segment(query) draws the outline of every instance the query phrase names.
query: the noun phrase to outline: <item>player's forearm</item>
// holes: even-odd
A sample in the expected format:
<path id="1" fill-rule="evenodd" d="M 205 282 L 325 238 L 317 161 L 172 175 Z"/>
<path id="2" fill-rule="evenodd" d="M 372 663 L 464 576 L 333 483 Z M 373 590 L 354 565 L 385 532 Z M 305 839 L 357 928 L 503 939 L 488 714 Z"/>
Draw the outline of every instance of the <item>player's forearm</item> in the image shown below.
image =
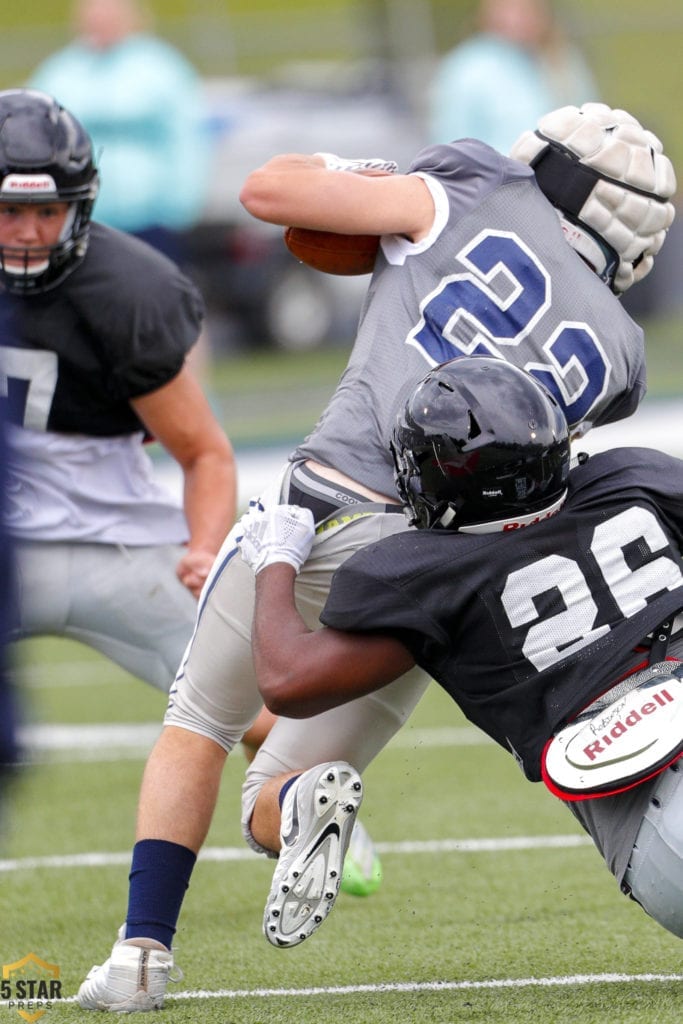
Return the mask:
<path id="1" fill-rule="evenodd" d="M 307 157 L 295 155 L 275 158 L 249 175 L 241 189 L 240 200 L 251 215 L 269 223 L 350 234 L 359 233 L 381 234 L 390 233 L 413 233 L 431 225 L 433 218 L 433 199 L 421 179 L 401 175 L 360 173 L 327 169 L 321 157 L 317 155 Z"/>
<path id="2" fill-rule="evenodd" d="M 217 553 L 235 518 L 236 496 L 236 478 L 234 460 L 230 449 L 228 455 L 205 456 L 185 468 L 184 509 L 190 535 L 187 546 L 176 568 L 177 577 L 193 595 L 198 598 L 209 574 Z"/>
<path id="3" fill-rule="evenodd" d="M 390 638 L 341 632 L 326 628 L 310 631 L 297 610 L 294 599 L 295 569 L 284 563 L 275 563 L 262 570 L 256 577 L 256 599 L 252 635 L 252 650 L 259 689 L 269 710 L 276 714 L 296 718 L 306 717 L 323 712 L 378 689 L 414 665 L 411 656 L 403 646 Z"/>
<path id="4" fill-rule="evenodd" d="M 223 451 L 206 453 L 195 460 L 194 464 L 184 469 L 184 487 L 183 496 L 184 510 L 190 536 L 187 548 L 196 551 L 205 551 L 215 556 L 235 520 L 237 496 L 237 481 L 235 461 L 231 450 L 227 448 Z"/>
<path id="5" fill-rule="evenodd" d="M 294 597 L 295 569 L 287 563 L 279 562 L 266 567 L 256 575 L 254 616 L 252 627 L 252 652 L 258 685 L 267 707 L 275 714 L 285 713 L 293 717 L 300 717 L 293 701 L 294 711 L 290 706 L 299 673 L 305 670 L 304 660 L 307 655 L 305 641 L 311 634 L 296 607 Z"/>
<path id="6" fill-rule="evenodd" d="M 311 195 L 316 193 L 321 174 L 325 169 L 323 159 L 312 155 L 296 154 L 284 154 L 275 157 L 249 174 L 240 191 L 240 202 L 251 215 L 266 222 L 283 225 L 294 223 L 293 218 L 305 216 Z"/>

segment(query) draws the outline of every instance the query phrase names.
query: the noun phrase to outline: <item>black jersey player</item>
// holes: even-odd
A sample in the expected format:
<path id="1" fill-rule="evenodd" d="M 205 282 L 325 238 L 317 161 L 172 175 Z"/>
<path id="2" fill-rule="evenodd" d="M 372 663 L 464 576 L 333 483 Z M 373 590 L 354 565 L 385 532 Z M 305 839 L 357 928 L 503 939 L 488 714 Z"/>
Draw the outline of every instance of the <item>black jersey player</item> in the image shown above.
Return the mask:
<path id="1" fill-rule="evenodd" d="M 252 514 L 253 525 L 244 520 L 243 554 L 257 570 L 254 654 L 261 689 L 271 709 L 283 715 L 310 716 L 377 689 L 418 663 L 451 695 L 469 719 L 515 757 L 530 781 L 541 781 L 564 798 L 592 838 L 622 888 L 665 928 L 683 938 L 683 903 L 680 880 L 683 863 L 683 773 L 670 757 L 683 746 L 679 720 L 671 744 L 635 772 L 630 771 L 641 732 L 651 723 L 659 744 L 667 739 L 667 711 L 681 700 L 683 632 L 667 637 L 683 602 L 683 462 L 651 449 L 625 448 L 578 459 L 570 472 L 568 428 L 558 404 L 531 376 L 500 360 L 476 357 L 446 363 L 428 374 L 408 402 L 393 435 L 398 488 L 415 529 L 381 541 L 355 554 L 336 572 L 321 620 L 327 627 L 310 633 L 294 604 L 295 569 L 318 542 L 309 510 L 293 506 Z M 320 766 L 304 773 L 284 796 L 281 852 L 266 920 L 287 917 L 305 931 L 308 914 L 312 930 L 327 915 L 327 902 L 311 900 L 306 880 L 325 828 L 338 809 L 318 807 Z M 585 768 L 567 779 L 547 770 L 548 743 L 577 717 L 591 740 L 573 749 L 567 759 L 613 772 L 598 785 Z M 295 805 L 299 831 L 288 844 L 286 823 Z M 280 822 L 276 802 L 270 816 Z"/>
<path id="2" fill-rule="evenodd" d="M 235 513 L 235 466 L 230 444 L 214 417 L 186 358 L 201 330 L 203 307 L 198 291 L 171 261 L 136 239 L 90 220 L 99 182 L 90 140 L 77 120 L 49 96 L 31 89 L 0 92 L 0 379 L 9 409 L 11 458 L 7 522 L 16 544 L 20 584 L 18 636 L 58 634 L 90 644 L 137 676 L 167 691 L 195 622 L 197 596 Z M 143 442 L 154 437 L 178 461 L 184 476 L 184 504 L 158 484 Z"/>

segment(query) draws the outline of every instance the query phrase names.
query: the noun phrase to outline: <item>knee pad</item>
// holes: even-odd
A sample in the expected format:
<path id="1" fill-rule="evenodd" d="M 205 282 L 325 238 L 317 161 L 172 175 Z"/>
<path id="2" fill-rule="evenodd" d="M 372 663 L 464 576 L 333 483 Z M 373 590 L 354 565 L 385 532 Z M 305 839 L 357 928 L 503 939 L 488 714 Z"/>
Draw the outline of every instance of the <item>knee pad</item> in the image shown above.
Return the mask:
<path id="1" fill-rule="evenodd" d="M 666 929 L 683 939 L 683 763 L 679 761 L 664 771 L 652 791 L 649 803 L 639 829 L 624 878 L 624 887 L 630 895 L 649 915 Z"/>

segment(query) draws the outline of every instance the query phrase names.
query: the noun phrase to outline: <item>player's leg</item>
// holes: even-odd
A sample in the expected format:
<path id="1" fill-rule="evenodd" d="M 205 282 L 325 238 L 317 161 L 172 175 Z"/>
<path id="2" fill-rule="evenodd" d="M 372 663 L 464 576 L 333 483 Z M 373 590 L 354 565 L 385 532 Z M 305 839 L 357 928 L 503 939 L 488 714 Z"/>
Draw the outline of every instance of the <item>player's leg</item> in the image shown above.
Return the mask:
<path id="1" fill-rule="evenodd" d="M 355 785 L 360 781 L 356 772 L 363 769 L 409 716 L 429 682 L 418 669 L 392 684 L 360 701 L 302 722 L 279 718 L 249 768 L 243 792 L 243 827 L 248 842 L 257 850 L 273 854 L 280 849 L 283 835 L 288 855 L 281 855 L 273 881 L 264 924 L 268 939 L 278 945 L 295 944 L 317 927 L 336 899 L 343 864 L 360 800 Z M 316 539 L 310 556 L 297 579 L 295 600 L 308 628 L 316 628 L 334 571 L 352 552 L 389 534 L 408 528 L 402 515 L 378 512 L 323 531 Z M 286 916 L 303 927 L 286 936 L 281 926 L 273 930 L 271 910 L 282 910 L 273 897 L 283 885 L 292 888 L 286 874 L 299 872 L 299 864 L 307 861 L 306 850 L 315 848 L 315 837 L 334 835 L 334 842 L 326 843 L 323 856 L 315 861 L 324 867 L 322 874 L 316 870 L 315 884 L 309 891 L 318 895 L 314 901 L 306 901 L 307 921 L 302 921 L 299 907 Z M 281 778 L 311 768 L 289 788 L 283 787 Z M 263 786 L 273 779 L 281 781 L 267 788 L 257 810 L 255 805 Z M 287 825 L 295 816 L 301 826 L 296 835 Z M 298 877 L 303 878 L 308 885 L 309 872 Z M 280 822 L 280 804 L 284 812 Z"/>
<path id="2" fill-rule="evenodd" d="M 683 791 L 683 762 L 678 761 L 653 778 L 614 796 L 576 802 L 567 805 L 591 836 L 611 872 L 617 880 L 623 893 L 629 896 L 663 927 L 683 939 Z M 680 635 L 681 619 L 676 620 L 676 631 L 669 647 L 667 655 L 680 660 L 683 656 L 683 640 Z"/>
<path id="3" fill-rule="evenodd" d="M 683 888 L 680 883 L 683 876 L 683 766 L 678 761 L 657 777 L 649 795 L 648 805 L 638 830 L 621 888 L 656 921 L 678 937 L 683 938 Z"/>
<path id="4" fill-rule="evenodd" d="M 263 707 L 257 718 L 251 727 L 247 731 L 242 738 L 242 746 L 244 754 L 250 764 L 256 753 L 266 738 L 278 718 L 270 712 L 266 707 Z"/>
<path id="5" fill-rule="evenodd" d="M 93 551 L 98 545 L 81 545 L 72 562 L 73 589 L 75 593 L 66 634 L 91 644 L 134 675 L 168 692 L 193 630 L 197 612 L 197 600 L 177 578 L 176 569 L 183 550 L 179 545 L 131 547 L 106 545 L 104 552 Z M 77 591 L 77 582 L 85 577 L 88 581 L 87 592 Z"/>
<path id="6" fill-rule="evenodd" d="M 377 512 L 382 506 L 371 504 L 354 505 L 352 511 L 374 510 L 345 525 L 331 526 L 336 520 L 334 512 L 328 520 L 321 536 L 316 540 L 312 555 L 303 569 L 297 584 L 297 603 L 310 628 L 317 628 L 319 615 L 327 595 L 333 573 L 342 562 L 361 547 L 391 533 L 407 530 L 407 523 L 399 507 L 393 513 Z M 382 877 L 381 863 L 374 843 L 361 821 L 357 818 L 353 825 L 342 872 L 341 891 L 359 896 L 369 895 L 379 887 Z M 294 476 L 294 491 L 289 494 L 291 501 L 311 500 L 316 515 L 321 516 L 329 505 L 329 487 L 316 496 L 314 475 L 304 479 Z M 247 760 L 251 761 L 276 721 L 275 717 L 264 708 L 242 741 Z M 310 492 L 296 489 L 298 485 L 309 488 Z"/>
<path id="7" fill-rule="evenodd" d="M 338 892 L 342 868 L 362 794 L 359 775 L 407 719 L 429 684 L 429 678 L 417 668 L 373 694 L 305 721 L 279 718 L 248 769 L 243 791 L 243 829 L 248 842 L 255 850 L 279 857 L 264 915 L 264 934 L 276 946 L 296 945 L 318 928 L 333 906 Z"/>
<path id="8" fill-rule="evenodd" d="M 344 861 L 341 885 L 341 891 L 354 896 L 368 896 L 378 889 L 382 880 L 382 866 L 373 841 L 360 818 L 355 818 L 348 847 Z M 277 720 L 275 716 L 264 707 L 251 728 L 245 734 L 242 740 L 242 747 L 248 762 L 251 762 Z"/>
<path id="9" fill-rule="evenodd" d="M 677 762 L 652 779 L 619 795 L 567 804 L 575 816 L 589 833 L 624 894 L 631 897 L 655 920 L 671 933 L 683 938 L 683 889 L 680 884 L 683 873 L 683 766 Z"/>
<path id="10" fill-rule="evenodd" d="M 243 790 L 242 822 L 246 840 L 257 852 L 265 852 L 273 856 L 278 853 L 280 819 L 278 801 L 282 784 L 289 777 L 328 761 L 345 760 L 361 773 L 408 719 L 430 683 L 429 677 L 416 667 L 394 682 L 369 695 L 311 718 L 299 720 L 279 718 L 247 770 Z"/>
<path id="11" fill-rule="evenodd" d="M 254 678 L 250 639 L 254 589 L 253 574 L 232 549 L 202 600 L 195 631 L 172 687 L 162 733 L 149 758 L 145 769 L 139 802 L 136 834 L 138 840 L 162 838 L 186 846 L 196 854 L 204 841 L 214 810 L 225 759 L 258 714 L 262 704 Z"/>
<path id="12" fill-rule="evenodd" d="M 168 693 L 193 628 L 197 609 L 196 599 L 178 580 L 175 571 L 182 550 L 177 544 L 128 548 L 120 545 L 46 542 L 25 542 L 20 545 L 20 635 L 59 635 L 91 646 L 135 676 Z"/>
<path id="13" fill-rule="evenodd" d="M 198 852 L 205 838 L 214 813 L 225 758 L 257 715 L 261 704 L 253 676 L 250 637 L 253 597 L 253 575 L 233 549 L 224 549 L 201 600 L 197 626 L 170 693 L 164 728 L 147 761 L 140 794 L 135 846 L 133 851 L 126 922 L 107 962 L 92 970 L 79 991 L 78 1002 L 84 1009 L 145 1010 L 160 1006 L 174 960 L 167 956 Z M 155 974 L 149 975 L 149 961 L 155 964 Z"/>
<path id="14" fill-rule="evenodd" d="M 60 635 L 68 618 L 70 596 L 69 581 L 70 546 L 65 544 L 52 544 L 24 541 L 16 541 L 15 547 L 17 586 L 17 620 L 12 631 L 12 639 L 49 634 Z"/>

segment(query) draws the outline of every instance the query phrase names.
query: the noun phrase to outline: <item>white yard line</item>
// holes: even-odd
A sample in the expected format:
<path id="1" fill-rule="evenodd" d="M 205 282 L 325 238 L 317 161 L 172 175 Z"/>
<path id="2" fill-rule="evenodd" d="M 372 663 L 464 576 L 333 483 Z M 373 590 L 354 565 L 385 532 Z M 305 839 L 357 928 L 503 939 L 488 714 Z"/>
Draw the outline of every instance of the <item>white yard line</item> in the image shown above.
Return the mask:
<path id="1" fill-rule="evenodd" d="M 146 758 L 162 727 L 159 721 L 154 723 L 66 724 L 35 724 L 22 727 L 19 732 L 21 746 L 24 750 L 24 763 L 57 763 L 106 762 Z M 468 726 L 416 728 L 406 727 L 394 737 L 388 746 L 403 749 L 416 749 L 481 745 L 492 742 L 483 732 Z"/>
<path id="2" fill-rule="evenodd" d="M 682 974 L 629 974 L 605 973 L 604 974 L 560 976 L 541 978 L 506 978 L 475 981 L 466 980 L 450 982 L 403 982 L 345 986 L 314 987 L 295 989 L 218 990 L 213 992 L 204 990 L 177 992 L 166 996 L 171 999 L 251 998 L 256 997 L 303 996 L 378 993 L 431 991 L 432 992 L 469 990 L 567 986 L 622 983 L 680 982 L 683 978 Z"/>
<path id="3" fill-rule="evenodd" d="M 454 853 L 486 853 L 509 852 L 536 849 L 562 849 L 591 846 L 592 842 L 586 835 L 523 836 L 500 838 L 475 838 L 388 842 L 375 844 L 380 855 L 414 855 Z M 104 852 L 99 852 L 6 859 L 0 860 L 0 873 L 48 869 L 55 870 L 78 868 L 104 868 L 129 864 L 130 852 Z M 241 861 L 252 861 L 260 856 L 246 847 L 205 847 L 199 855 L 201 860 L 214 862 Z"/>
<path id="4" fill-rule="evenodd" d="M 306 987 L 301 988 L 190 990 L 166 994 L 166 1000 L 197 1000 L 273 998 L 297 998 L 314 996 L 434 992 L 443 992 L 530 988 L 537 987 L 545 988 L 610 984 L 666 983 L 683 981 L 683 974 L 633 974 L 603 973 L 533 978 L 505 978 L 476 980 L 421 982 L 392 982 L 346 986 Z M 57 1001 L 54 1005 L 75 1003 L 77 997 L 73 996 Z M 0 1000 L 0 1007 L 6 1008 L 10 1005 L 7 1000 Z"/>

